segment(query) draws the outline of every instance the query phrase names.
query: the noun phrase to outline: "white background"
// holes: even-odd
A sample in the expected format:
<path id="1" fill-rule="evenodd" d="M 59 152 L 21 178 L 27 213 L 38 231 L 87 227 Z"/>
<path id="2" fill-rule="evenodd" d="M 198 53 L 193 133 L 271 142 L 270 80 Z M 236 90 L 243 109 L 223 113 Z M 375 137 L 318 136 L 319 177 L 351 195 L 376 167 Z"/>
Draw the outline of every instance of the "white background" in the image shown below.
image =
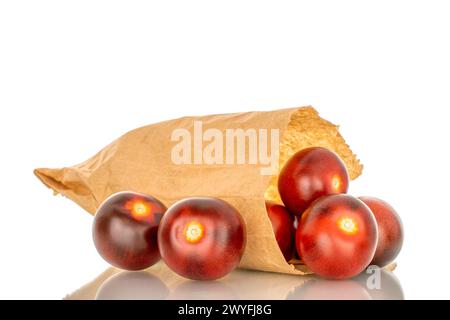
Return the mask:
<path id="1" fill-rule="evenodd" d="M 91 216 L 67 199 L 55 197 L 31 173 L 35 167 L 61 167 L 81 162 L 120 135 L 135 127 L 180 116 L 293 107 L 311 104 L 327 119 L 341 125 L 341 132 L 365 165 L 364 175 L 352 184 L 350 193 L 379 196 L 396 207 L 404 222 L 406 236 L 396 272 L 407 298 L 450 298 L 449 249 L 450 238 L 449 182 L 450 90 L 449 1 L 292 1 L 155 1 L 152 5 L 147 1 L 16 1 L 0 1 L 0 198 L 0 298 L 61 298 L 93 278 L 107 267 L 91 243 Z"/>

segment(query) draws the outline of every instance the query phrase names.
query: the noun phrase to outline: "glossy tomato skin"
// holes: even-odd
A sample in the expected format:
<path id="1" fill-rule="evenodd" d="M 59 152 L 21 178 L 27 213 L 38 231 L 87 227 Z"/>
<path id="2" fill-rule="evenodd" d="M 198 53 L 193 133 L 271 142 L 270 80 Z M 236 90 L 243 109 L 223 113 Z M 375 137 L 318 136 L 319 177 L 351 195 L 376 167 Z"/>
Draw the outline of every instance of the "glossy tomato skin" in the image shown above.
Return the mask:
<path id="1" fill-rule="evenodd" d="M 245 249 L 246 237 L 245 223 L 237 210 L 225 201 L 219 199 L 207 197 L 194 197 L 179 201 L 169 208 L 161 222 L 158 234 L 159 247 L 164 262 L 175 272 L 184 277 L 195 280 L 213 280 L 223 277 L 237 267 Z"/>
<path id="2" fill-rule="evenodd" d="M 294 218 L 287 209 L 283 206 L 270 201 L 266 201 L 266 209 L 268 213 L 268 216 L 271 222 L 275 237 L 282 253 L 286 261 L 290 261 L 293 257 L 295 250 L 295 237 Z"/>
<path id="3" fill-rule="evenodd" d="M 303 215 L 298 226 L 296 236 L 296 247 L 301 258 L 307 267 L 320 276 L 330 279 L 344 279 L 351 278 L 361 273 L 370 263 L 374 255 L 377 243 L 378 233 L 377 226 L 374 216 L 368 207 L 360 200 L 349 195 L 340 194 L 323 197 L 314 202 Z"/>
<path id="4" fill-rule="evenodd" d="M 349 178 L 347 170 L 341 159 L 333 152 L 325 148 L 319 147 L 311 147 L 300 151 L 293 155 L 287 162 L 280 173 L 278 181 L 278 188 L 282 201 L 288 210 L 299 217 L 310 205 L 315 200 L 322 196 L 334 194 L 347 193 L 349 182 Z"/>
<path id="5" fill-rule="evenodd" d="M 383 267 L 394 261 L 394 260 L 398 255 L 402 248 L 404 235 L 403 226 L 400 217 L 393 207 L 386 202 L 380 199 L 372 197 L 360 197 L 359 199 L 363 201 L 371 210 L 374 215 L 378 225 L 378 245 L 373 259 L 371 264 Z"/>
<path id="6" fill-rule="evenodd" d="M 103 202 L 95 214 L 92 232 L 95 247 L 99 253 L 106 261 L 112 265 L 122 269 L 131 271 L 145 269 L 160 260 L 160 256 L 157 241 L 157 234 L 159 223 L 167 207 L 154 197 L 147 195 L 128 191 L 117 193 L 111 196 Z"/>

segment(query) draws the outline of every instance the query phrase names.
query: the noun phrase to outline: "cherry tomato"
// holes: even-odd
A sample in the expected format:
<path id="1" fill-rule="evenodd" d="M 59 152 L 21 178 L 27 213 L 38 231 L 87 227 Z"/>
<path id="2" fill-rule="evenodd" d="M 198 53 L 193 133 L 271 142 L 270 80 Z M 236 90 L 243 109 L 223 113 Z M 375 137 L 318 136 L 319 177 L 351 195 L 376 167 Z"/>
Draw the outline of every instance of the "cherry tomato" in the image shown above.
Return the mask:
<path id="1" fill-rule="evenodd" d="M 307 267 L 320 276 L 331 279 L 342 279 L 351 278 L 362 272 L 370 263 L 374 255 L 377 243 L 378 233 L 375 218 L 369 208 L 360 200 L 349 195 L 342 194 L 323 197 L 314 202 L 303 215 L 298 226 L 296 236 L 296 247 L 301 258 Z"/>
<path id="2" fill-rule="evenodd" d="M 394 260 L 398 255 L 401 250 L 403 242 L 403 228 L 401 220 L 394 208 L 384 201 L 380 199 L 372 197 L 359 197 L 371 210 L 374 215 L 378 225 L 378 245 L 373 259 L 371 264 L 383 267 L 394 261 Z"/>
<path id="3" fill-rule="evenodd" d="M 163 260 L 173 271 L 184 277 L 196 280 L 213 280 L 223 277 L 237 267 L 243 254 L 246 240 L 245 223 L 237 210 L 225 201 L 219 199 L 206 197 L 195 197 L 179 201 L 169 208 L 161 222 L 158 237 L 159 246 Z"/>
<path id="4" fill-rule="evenodd" d="M 295 249 L 295 235 L 294 220 L 293 216 L 289 213 L 285 207 L 269 201 L 266 201 L 266 207 L 272 226 L 277 242 L 284 257 L 286 261 L 290 261 L 293 257 Z"/>
<path id="5" fill-rule="evenodd" d="M 349 183 L 349 178 L 347 170 L 343 162 L 336 154 L 329 150 L 321 147 L 314 147 L 303 149 L 292 156 L 285 165 L 280 173 L 278 181 L 278 188 L 282 201 L 288 210 L 299 217 L 309 206 L 313 201 L 324 195 L 338 194 L 347 192 Z"/>
<path id="6" fill-rule="evenodd" d="M 93 238 L 96 249 L 103 258 L 112 265 L 125 270 L 139 270 L 147 268 L 160 260 L 160 256 L 157 241 L 157 234 L 159 223 L 167 208 L 157 199 L 148 195 L 132 192 L 120 192 L 113 195 L 101 204 L 94 217 L 93 230 Z"/>

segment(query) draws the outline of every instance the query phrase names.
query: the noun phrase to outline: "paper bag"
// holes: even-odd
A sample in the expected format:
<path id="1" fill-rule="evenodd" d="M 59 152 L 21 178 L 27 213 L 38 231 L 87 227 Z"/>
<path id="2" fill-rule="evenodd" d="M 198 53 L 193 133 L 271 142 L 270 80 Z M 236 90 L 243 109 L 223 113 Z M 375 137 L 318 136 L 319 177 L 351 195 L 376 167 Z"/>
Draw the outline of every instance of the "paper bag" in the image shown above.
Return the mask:
<path id="1" fill-rule="evenodd" d="M 208 196 L 220 198 L 230 203 L 242 214 L 247 226 L 247 244 L 240 268 L 292 274 L 308 274 L 307 268 L 300 264 L 290 264 L 286 262 L 277 244 L 265 208 L 265 199 L 281 203 L 277 188 L 277 174 L 289 157 L 301 149 L 313 146 L 321 146 L 336 152 L 346 164 L 351 180 L 361 175 L 362 166 L 338 131 L 338 127 L 320 117 L 312 107 L 303 107 L 265 112 L 252 112 L 194 117 L 186 117 L 150 125 L 130 131 L 81 164 L 59 169 L 36 169 L 35 174 L 46 186 L 54 190 L 55 194 L 63 194 L 93 215 L 104 199 L 116 192 L 125 190 L 147 193 L 159 199 L 167 206 L 183 198 L 193 196 Z M 229 144 L 225 143 L 242 134 L 246 139 Z M 276 160 L 273 173 L 268 159 Z M 276 145 L 277 133 L 279 137 L 279 148 L 270 148 Z M 255 143 L 260 149 L 254 151 Z M 265 141 L 265 151 L 261 147 Z"/>

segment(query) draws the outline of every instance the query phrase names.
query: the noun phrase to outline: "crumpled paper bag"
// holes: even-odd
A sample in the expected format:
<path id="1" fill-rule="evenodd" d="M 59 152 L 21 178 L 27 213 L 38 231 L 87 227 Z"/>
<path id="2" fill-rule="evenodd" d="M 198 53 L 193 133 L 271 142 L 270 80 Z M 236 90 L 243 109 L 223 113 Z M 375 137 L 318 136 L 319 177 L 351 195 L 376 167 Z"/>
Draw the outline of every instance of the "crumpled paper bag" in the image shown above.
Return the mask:
<path id="1" fill-rule="evenodd" d="M 247 226 L 247 243 L 244 255 L 240 264 L 241 268 L 300 275 L 309 273 L 306 267 L 298 262 L 287 263 L 278 247 L 266 212 L 265 199 L 281 203 L 277 188 L 277 174 L 289 157 L 301 149 L 313 146 L 322 146 L 334 151 L 342 158 L 348 170 L 351 180 L 356 178 L 362 173 L 362 166 L 339 133 L 337 126 L 319 117 L 317 111 L 311 107 L 302 107 L 264 112 L 252 112 L 194 117 L 186 117 L 154 124 L 132 130 L 113 142 L 91 158 L 81 164 L 57 169 L 40 168 L 34 171 L 37 177 L 56 194 L 62 194 L 75 202 L 91 214 L 95 214 L 96 209 L 107 197 L 116 192 L 126 190 L 146 193 L 158 198 L 167 206 L 183 198 L 193 196 L 208 196 L 220 198 L 230 203 L 242 214 Z M 196 140 L 199 123 L 203 133 L 207 132 L 216 134 L 238 129 L 267 133 L 267 150 L 271 151 L 272 136 L 268 133 L 279 132 L 279 152 L 271 154 L 278 164 L 273 175 L 261 174 L 269 169 L 267 163 L 252 163 L 249 159 L 254 155 L 250 149 L 250 139 L 244 151 L 246 161 L 239 163 L 237 159 L 239 153 L 236 148 L 235 161 L 230 164 L 225 161 L 209 164 L 201 161 L 203 152 L 207 148 L 208 142 Z M 199 157 L 198 148 L 194 149 L 190 164 L 178 164 L 174 163 L 174 147 L 180 141 L 173 138 L 188 133 L 192 135 L 191 147 L 202 146 Z M 184 163 L 190 157 L 180 151 Z M 229 150 L 225 150 L 222 156 L 224 160 Z M 215 157 L 218 149 L 213 153 Z"/>

